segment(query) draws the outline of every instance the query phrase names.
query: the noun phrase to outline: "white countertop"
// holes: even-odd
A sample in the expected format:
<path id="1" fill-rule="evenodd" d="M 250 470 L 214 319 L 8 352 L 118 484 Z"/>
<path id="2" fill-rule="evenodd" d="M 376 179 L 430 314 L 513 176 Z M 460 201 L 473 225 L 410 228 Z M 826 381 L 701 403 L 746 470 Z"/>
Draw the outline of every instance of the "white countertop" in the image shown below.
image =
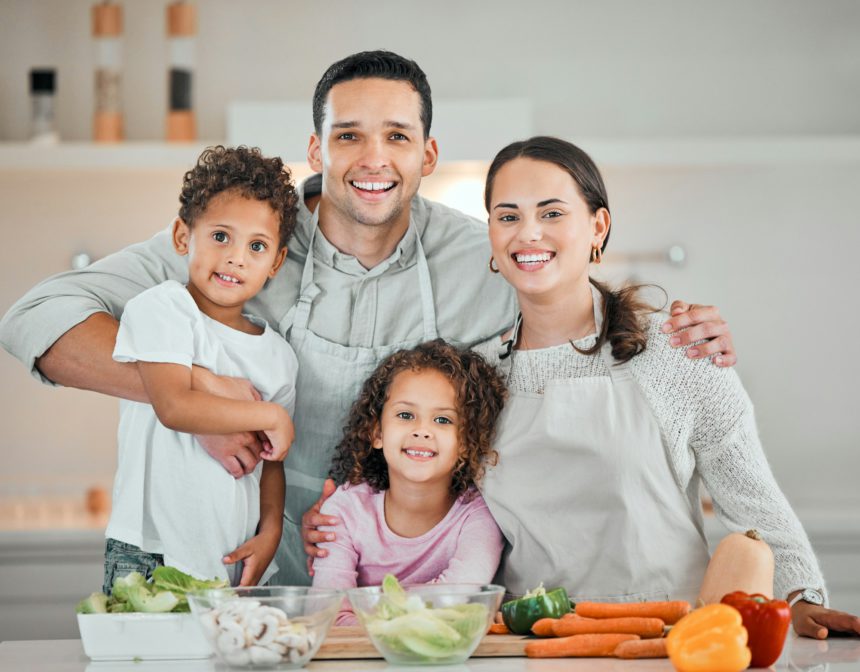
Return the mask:
<path id="1" fill-rule="evenodd" d="M 203 661 L 103 662 L 94 664 L 84 655 L 80 640 L 44 640 L 40 641 L 9 641 L 0 643 L 0 672 L 133 672 L 221 672 L 227 669 L 211 660 Z M 523 658 L 473 658 L 463 665 L 429 668 L 447 672 L 597 672 L 630 672 L 646 670 L 673 670 L 671 664 L 666 660 L 625 661 L 614 659 L 547 659 L 539 660 Z M 860 638 L 833 638 L 824 642 L 790 636 L 782 655 L 775 666 L 775 670 L 790 670 L 794 672 L 846 672 L 850 670 L 860 670 Z M 305 668 L 314 672 L 348 672 L 370 670 L 414 672 L 420 668 L 415 667 L 401 668 L 389 666 L 382 660 L 314 661 Z"/>

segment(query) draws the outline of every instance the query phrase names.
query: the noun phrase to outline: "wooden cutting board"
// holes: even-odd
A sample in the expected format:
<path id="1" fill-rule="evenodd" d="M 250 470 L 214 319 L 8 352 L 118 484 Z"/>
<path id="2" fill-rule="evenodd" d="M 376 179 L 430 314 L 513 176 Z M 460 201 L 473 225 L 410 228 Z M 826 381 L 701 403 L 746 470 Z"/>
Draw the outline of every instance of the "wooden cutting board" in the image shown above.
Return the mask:
<path id="1" fill-rule="evenodd" d="M 382 659 L 381 655 L 373 645 L 361 626 L 335 626 L 330 629 L 324 642 L 314 658 L 316 660 L 339 659 Z M 475 657 L 511 657 L 524 656 L 524 645 L 533 638 L 511 634 L 505 635 L 494 635 L 486 635 L 473 655 Z"/>

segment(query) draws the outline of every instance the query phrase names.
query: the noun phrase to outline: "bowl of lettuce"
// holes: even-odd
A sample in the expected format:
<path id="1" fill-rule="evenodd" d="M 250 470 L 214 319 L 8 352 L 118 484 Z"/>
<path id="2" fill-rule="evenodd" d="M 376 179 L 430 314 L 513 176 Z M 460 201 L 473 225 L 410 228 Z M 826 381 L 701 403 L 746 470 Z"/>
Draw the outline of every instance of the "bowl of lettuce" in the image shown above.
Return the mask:
<path id="1" fill-rule="evenodd" d="M 196 619 L 190 612 L 187 596 L 188 592 L 226 587 L 227 582 L 222 580 L 199 580 L 172 567 L 159 567 L 154 570 L 151 582 L 135 571 L 115 580 L 110 596 L 100 593 L 94 593 L 80 601 L 76 610 L 83 648 L 87 656 L 95 661 L 198 659 L 211 657 L 212 651 Z"/>
<path id="2" fill-rule="evenodd" d="M 439 665 L 460 663 L 469 658 L 485 635 L 500 604 L 504 591 L 503 586 L 474 584 L 428 584 L 402 587 L 393 575 L 387 575 L 381 586 L 351 589 L 347 593 L 355 614 L 364 627 L 374 645 L 389 663 L 399 665 Z"/>

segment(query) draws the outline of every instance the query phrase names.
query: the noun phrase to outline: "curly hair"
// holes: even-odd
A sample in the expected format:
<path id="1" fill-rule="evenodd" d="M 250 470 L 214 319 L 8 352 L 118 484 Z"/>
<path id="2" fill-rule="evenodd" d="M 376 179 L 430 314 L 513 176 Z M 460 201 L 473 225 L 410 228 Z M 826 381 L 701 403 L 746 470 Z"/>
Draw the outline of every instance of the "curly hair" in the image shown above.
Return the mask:
<path id="1" fill-rule="evenodd" d="M 263 158 L 260 149 L 241 146 L 230 148 L 219 145 L 204 149 L 193 168 L 185 173 L 179 199 L 180 203 L 179 216 L 189 227 L 193 226 L 194 219 L 204 212 L 213 198 L 222 192 L 235 191 L 246 198 L 267 202 L 279 217 L 279 248 L 284 247 L 295 229 L 298 198 L 289 170 L 279 157 Z"/>
<path id="2" fill-rule="evenodd" d="M 486 466 L 496 465 L 498 457 L 492 446 L 497 418 L 501 413 L 507 393 L 504 382 L 495 369 L 478 354 L 467 350 L 460 350 L 439 338 L 407 350 L 397 352 L 384 359 L 363 385 L 360 395 L 351 409 L 343 438 L 335 450 L 330 475 L 337 483 L 366 483 L 378 491 L 389 488 L 388 466 L 382 451 L 372 447 L 373 436 L 381 420 L 383 407 L 388 398 L 391 384 L 397 374 L 406 371 L 438 371 L 450 381 L 456 392 L 458 408 L 460 454 L 454 470 L 451 487 L 452 493 L 459 496 L 482 478 Z"/>

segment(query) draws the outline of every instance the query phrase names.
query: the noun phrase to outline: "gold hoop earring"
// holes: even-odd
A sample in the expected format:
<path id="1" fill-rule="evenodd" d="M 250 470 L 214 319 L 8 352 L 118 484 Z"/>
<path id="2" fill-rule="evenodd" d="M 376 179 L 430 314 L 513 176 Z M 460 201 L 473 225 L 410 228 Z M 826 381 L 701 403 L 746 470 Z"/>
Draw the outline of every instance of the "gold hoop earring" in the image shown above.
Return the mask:
<path id="1" fill-rule="evenodd" d="M 602 251 L 600 246 L 593 246 L 592 248 L 590 260 L 592 263 L 599 264 L 602 262 Z"/>
<path id="2" fill-rule="evenodd" d="M 498 265 L 494 266 L 494 261 L 495 261 L 493 256 L 491 256 L 488 265 L 489 270 L 493 273 L 498 274 L 499 270 Z"/>

